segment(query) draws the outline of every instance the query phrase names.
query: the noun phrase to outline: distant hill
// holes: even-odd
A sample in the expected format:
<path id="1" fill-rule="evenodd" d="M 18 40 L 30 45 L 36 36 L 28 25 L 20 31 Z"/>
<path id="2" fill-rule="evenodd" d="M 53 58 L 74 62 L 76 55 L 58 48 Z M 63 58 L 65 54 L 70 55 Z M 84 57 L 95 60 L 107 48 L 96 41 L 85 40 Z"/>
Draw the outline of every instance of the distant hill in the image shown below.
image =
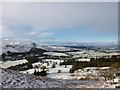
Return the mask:
<path id="1" fill-rule="evenodd" d="M 89 43 L 85 42 L 87 43 L 77 42 L 67 42 L 61 43 L 59 42 L 58 44 L 54 45 L 43 44 L 39 44 L 32 42 L 26 42 L 8 39 L 0 39 L 0 42 L 1 40 L 2 44 L 0 44 L 0 50 L 1 48 L 0 53 L 1 54 L 8 51 L 15 52 L 23 52 L 30 51 L 32 47 L 33 48 L 37 48 L 45 51 L 71 51 L 71 47 L 72 48 L 82 47 L 83 48 L 87 46 L 88 47 L 96 46 L 99 47 L 112 47 L 110 46 L 114 47 L 118 47 L 118 43 L 120 46 L 120 41 L 119 44 L 116 40 L 116 42 L 89 42 L 91 43 L 87 42 Z M 40 51 L 39 49 L 38 51 Z"/>

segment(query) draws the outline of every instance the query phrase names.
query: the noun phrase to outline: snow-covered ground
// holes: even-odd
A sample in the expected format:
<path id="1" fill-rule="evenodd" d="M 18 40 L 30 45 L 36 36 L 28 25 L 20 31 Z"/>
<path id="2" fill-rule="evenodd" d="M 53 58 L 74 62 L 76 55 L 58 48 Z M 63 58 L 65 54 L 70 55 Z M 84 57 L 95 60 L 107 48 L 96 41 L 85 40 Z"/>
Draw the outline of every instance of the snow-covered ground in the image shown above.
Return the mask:
<path id="1" fill-rule="evenodd" d="M 119 55 L 118 54 L 117 52 L 113 52 L 112 54 L 112 52 L 110 53 L 100 52 L 92 50 L 80 50 L 82 51 L 72 52 L 67 52 L 68 54 L 73 56 L 73 58 L 82 58 L 80 57 L 85 58 L 83 57 L 92 58 L 99 58 L 104 56 L 108 57 L 107 56 Z"/>
<path id="2" fill-rule="evenodd" d="M 17 87 L 29 88 L 27 87 L 36 88 L 48 88 L 65 86 L 62 84 L 68 84 L 68 81 L 64 81 L 67 80 L 76 80 L 81 81 L 79 80 L 84 79 L 87 77 L 92 78 L 99 77 L 95 75 L 99 74 L 98 73 L 98 70 L 107 69 L 109 69 L 109 67 L 100 67 L 102 68 L 94 67 L 88 67 L 81 69 L 76 70 L 74 73 L 69 73 L 69 71 L 72 67 L 72 65 L 61 65 L 59 64 L 65 60 L 51 59 L 42 59 L 45 57 L 38 57 L 44 62 L 37 62 L 32 64 L 33 68 L 30 69 L 25 71 L 20 71 L 21 73 L 5 69 L 1 69 L 2 71 L 3 77 L 2 75 L 3 81 L 3 83 L 2 83 L 4 87 L 8 87 L 9 88 L 14 87 L 19 88 Z M 108 56 L 117 55 L 119 54 L 115 52 L 113 53 L 105 53 L 97 51 L 91 50 L 86 50 L 76 49 L 80 51 L 75 52 L 71 52 L 71 50 L 73 50 L 73 48 L 61 47 L 63 46 L 48 45 L 36 44 L 36 47 L 42 49 L 46 50 L 49 52 L 44 52 L 44 54 L 49 55 L 52 57 L 55 56 L 67 56 L 69 55 L 74 57 L 71 57 L 76 59 L 76 61 L 87 61 L 89 62 L 91 57 L 98 58 L 96 57 Z M 6 53 L 7 51 L 16 52 L 24 52 L 29 51 L 33 46 L 34 48 L 34 44 L 29 42 L 22 42 L 14 40 L 12 40 L 6 39 L 2 41 L 2 45 L 0 45 L 0 50 Z M 112 84 L 114 85 L 109 84 L 113 81 L 109 81 L 102 83 L 96 83 L 88 85 L 82 85 L 78 83 L 77 84 L 72 86 L 70 84 L 69 87 L 82 88 L 80 87 L 89 88 L 95 88 L 93 87 L 100 88 L 115 88 L 115 86 L 120 86 L 120 83 L 118 83 L 120 80 L 116 78 L 116 80 L 117 84 Z M 5 61 L 0 61 L 0 67 L 2 68 L 6 68 L 29 62 L 25 59 L 22 60 L 10 61 L 3 62 Z M 33 75 L 29 75 L 29 74 L 33 74 L 35 70 L 36 69 L 40 71 L 44 70 L 40 67 L 42 67 L 45 66 L 48 74 L 47 77 L 50 77 L 48 78 L 42 77 L 37 77 Z M 63 53 L 54 52 L 52 51 L 68 51 Z M 56 80 L 49 79 L 51 78 L 58 79 Z M 55 64 L 55 66 L 53 69 L 53 64 Z M 57 81 L 59 79 L 61 80 Z M 80 57 L 79 59 L 77 58 Z M 68 52 L 69 50 L 70 52 Z"/>
<path id="3" fill-rule="evenodd" d="M 43 77 L 39 76 L 39 77 L 33 75 L 27 74 L 25 74 L 17 72 L 10 70 L 4 69 L 0 69 L 1 72 L 2 70 L 2 74 L 1 76 L 2 80 L 1 84 L 2 82 L 2 87 L 5 88 L 53 88 L 57 87 L 58 88 L 62 88 L 62 86 L 66 87 L 68 85 L 63 84 L 62 82 L 47 78 L 48 77 Z"/>
<path id="4" fill-rule="evenodd" d="M 85 61 L 89 62 L 90 60 L 91 59 L 87 59 L 81 58 L 83 59 L 78 59 L 75 61 Z"/>
<path id="5" fill-rule="evenodd" d="M 0 75 L 1 79 L 0 82 L 0 86 L 2 86 L 4 88 L 116 88 L 116 86 L 120 85 L 119 83 L 115 84 L 111 84 L 110 82 L 101 82 L 91 81 L 75 80 L 68 80 L 56 79 L 58 80 L 47 78 L 49 77 L 36 76 L 29 74 L 20 73 L 15 71 L 6 69 L 2 69 L 0 68 L 1 73 Z"/>
<path id="6" fill-rule="evenodd" d="M 13 66 L 15 66 L 21 64 L 29 62 L 25 59 L 22 60 L 12 61 L 8 61 L 0 63 L 0 67 L 3 68 L 7 68 Z"/>
<path id="7" fill-rule="evenodd" d="M 72 67 L 72 65 L 66 65 L 68 66 L 63 65 L 61 66 L 56 66 L 56 68 L 49 68 L 48 71 L 49 75 L 51 73 L 58 73 L 59 69 L 61 73 L 68 73 L 69 71 Z"/>
<path id="8" fill-rule="evenodd" d="M 44 52 L 44 54 L 54 56 L 69 56 L 67 54 L 63 53 L 51 52 Z"/>
<path id="9" fill-rule="evenodd" d="M 35 68 L 24 71 L 22 71 L 20 72 L 26 73 L 33 74 L 35 69 L 40 70 L 38 71 L 42 71 L 41 67 L 45 66 L 47 70 L 47 73 L 50 74 L 54 73 L 58 73 L 59 70 L 62 74 L 63 73 L 67 72 L 67 74 L 72 67 L 72 65 L 61 65 L 59 64 L 65 60 L 51 59 L 44 59 L 44 61 L 43 59 L 44 63 L 38 62 L 32 64 L 32 66 Z M 55 64 L 55 68 L 52 68 L 53 64 Z M 49 66 L 48 63 L 47 62 L 49 62 Z M 39 68 L 36 68 L 37 67 Z"/>
<path id="10" fill-rule="evenodd" d="M 56 79 L 60 79 L 71 80 L 78 80 L 76 79 L 80 77 L 78 76 L 72 76 L 71 73 L 66 72 L 64 73 L 52 73 L 47 75 L 47 77 Z"/>
<path id="11" fill-rule="evenodd" d="M 85 53 L 87 51 L 77 51 L 75 52 L 68 52 L 68 54 L 75 55 L 77 55 Z"/>
<path id="12" fill-rule="evenodd" d="M 64 60 L 54 59 L 45 59 L 41 60 L 45 62 L 44 63 L 38 62 L 32 64 L 34 68 L 36 65 L 42 66 L 46 66 L 47 68 L 51 68 L 53 63 L 57 63 L 56 66 L 59 66 L 61 62 L 65 61 Z M 49 64 L 50 65 L 47 65 L 47 61 Z"/>
<path id="13" fill-rule="evenodd" d="M 52 45 L 48 45 L 42 44 L 44 45 L 40 44 L 36 47 L 42 49 L 49 51 L 70 51 L 72 49 L 70 48 L 60 46 Z"/>
<path id="14" fill-rule="evenodd" d="M 21 71 L 19 72 L 24 73 L 33 74 L 35 70 L 35 68 L 33 69 L 29 69 L 25 71 Z M 40 69 L 39 71 L 41 71 Z"/>
<path id="15" fill-rule="evenodd" d="M 76 70 L 74 73 L 69 73 L 70 68 L 66 68 L 66 70 L 63 66 L 63 69 L 61 71 L 63 70 L 65 72 L 57 73 L 55 72 L 60 69 L 56 68 L 57 69 L 51 69 L 49 70 L 53 70 L 51 74 L 50 72 L 47 76 L 48 77 L 58 79 L 63 79 L 74 80 L 72 79 L 79 80 L 83 79 L 88 80 L 86 79 L 93 80 L 97 80 L 104 81 L 104 77 L 97 76 L 99 75 L 99 70 L 105 70 L 110 68 L 108 67 L 88 67 L 81 69 Z"/>
<path id="16" fill-rule="evenodd" d="M 54 79 L 81 80 L 81 79 L 86 79 L 88 77 L 88 75 L 91 75 L 92 76 L 91 78 L 93 78 L 94 77 L 95 78 L 95 76 L 92 75 L 96 75 L 97 74 L 97 71 L 94 70 L 91 70 L 91 71 L 81 71 L 81 72 L 78 72 L 76 71 L 75 73 L 69 73 L 69 71 L 68 72 L 61 72 L 61 73 L 57 73 L 55 71 L 52 71 L 52 73 L 50 73 L 46 76 L 50 78 L 54 78 Z M 54 70 L 54 69 L 53 69 Z M 57 70 L 56 71 L 57 71 Z"/>

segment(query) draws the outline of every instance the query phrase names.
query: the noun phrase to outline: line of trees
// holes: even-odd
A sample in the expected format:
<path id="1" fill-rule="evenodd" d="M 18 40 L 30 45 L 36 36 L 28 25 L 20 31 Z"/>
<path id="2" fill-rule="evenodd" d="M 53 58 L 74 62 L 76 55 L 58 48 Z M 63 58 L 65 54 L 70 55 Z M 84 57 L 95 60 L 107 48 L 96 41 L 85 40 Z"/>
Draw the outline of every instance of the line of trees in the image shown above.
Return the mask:
<path id="1" fill-rule="evenodd" d="M 80 69 L 87 67 L 108 67 L 117 68 L 115 69 L 120 68 L 120 59 L 118 58 L 116 57 L 118 56 L 113 56 L 110 58 L 102 58 L 104 57 L 96 59 L 92 59 L 90 60 L 92 61 L 88 62 L 83 61 L 85 62 L 78 61 L 80 62 L 74 62 L 72 65 L 72 67 L 69 72 L 72 73 L 74 73 L 75 70 Z M 68 62 L 69 62 L 69 61 L 68 60 Z"/>

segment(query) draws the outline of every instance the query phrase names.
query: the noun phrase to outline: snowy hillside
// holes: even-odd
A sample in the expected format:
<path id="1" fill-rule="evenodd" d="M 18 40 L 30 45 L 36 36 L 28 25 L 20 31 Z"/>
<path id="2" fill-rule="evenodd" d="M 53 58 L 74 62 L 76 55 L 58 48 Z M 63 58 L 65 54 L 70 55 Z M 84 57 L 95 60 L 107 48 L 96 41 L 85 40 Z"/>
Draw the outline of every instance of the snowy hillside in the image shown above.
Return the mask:
<path id="1" fill-rule="evenodd" d="M 20 73 L 16 71 L 6 69 L 2 69 L 0 68 L 1 73 L 0 75 L 1 79 L 0 77 L 1 81 L 0 79 L 1 83 L 0 81 L 0 87 L 5 88 L 63 88 L 63 89 L 60 90 L 65 90 L 64 88 L 116 88 L 115 87 L 114 83 L 112 86 L 110 83 L 106 82 L 96 82 L 96 83 L 92 81 L 92 82 L 85 81 L 67 80 L 58 80 L 52 79 L 45 77 L 40 76 L 36 76 L 28 74 Z"/>
<path id="2" fill-rule="evenodd" d="M 64 84 L 60 81 L 59 81 L 45 77 L 31 75 L 29 74 L 25 74 L 10 70 L 5 69 L 1 69 L 2 71 L 2 77 L 1 75 L 2 79 L 2 84 L 3 88 L 56 88 L 56 87 L 60 88 L 65 87 L 64 85 L 66 84 Z"/>

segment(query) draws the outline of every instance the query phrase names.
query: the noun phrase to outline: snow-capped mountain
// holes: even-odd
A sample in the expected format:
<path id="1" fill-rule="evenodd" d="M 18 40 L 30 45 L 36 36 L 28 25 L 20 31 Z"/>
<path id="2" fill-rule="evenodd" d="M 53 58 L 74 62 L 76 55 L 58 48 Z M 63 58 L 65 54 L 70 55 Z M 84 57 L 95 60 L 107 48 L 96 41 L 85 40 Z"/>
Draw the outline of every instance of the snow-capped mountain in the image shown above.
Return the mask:
<path id="1" fill-rule="evenodd" d="M 24 52 L 29 51 L 33 46 L 34 48 L 34 44 L 30 42 L 24 42 L 15 40 L 7 39 L 3 39 L 1 40 L 2 44 L 0 46 L 2 52 L 0 53 L 8 52 L 6 51 L 17 52 Z"/>

